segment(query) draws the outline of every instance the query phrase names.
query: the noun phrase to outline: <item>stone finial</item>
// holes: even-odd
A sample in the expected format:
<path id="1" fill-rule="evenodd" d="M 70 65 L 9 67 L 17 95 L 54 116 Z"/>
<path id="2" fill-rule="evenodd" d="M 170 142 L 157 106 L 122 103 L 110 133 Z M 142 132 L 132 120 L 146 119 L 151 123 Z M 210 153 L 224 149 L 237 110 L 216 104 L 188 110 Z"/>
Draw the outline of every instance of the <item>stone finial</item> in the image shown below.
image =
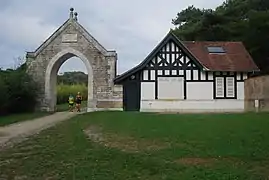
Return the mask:
<path id="1" fill-rule="evenodd" d="M 78 17 L 78 13 L 76 11 L 74 14 L 74 17 L 75 15 L 74 20 L 77 21 L 78 20 L 77 15 Z"/>
<path id="2" fill-rule="evenodd" d="M 73 19 L 74 13 L 73 14 L 74 8 L 70 8 L 70 19 Z"/>

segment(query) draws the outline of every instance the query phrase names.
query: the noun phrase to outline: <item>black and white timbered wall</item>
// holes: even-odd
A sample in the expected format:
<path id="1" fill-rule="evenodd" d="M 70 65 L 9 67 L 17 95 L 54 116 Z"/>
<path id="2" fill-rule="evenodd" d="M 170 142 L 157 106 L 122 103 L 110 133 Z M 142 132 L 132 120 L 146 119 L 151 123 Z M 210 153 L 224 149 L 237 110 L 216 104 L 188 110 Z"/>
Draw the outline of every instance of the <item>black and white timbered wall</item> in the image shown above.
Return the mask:
<path id="1" fill-rule="evenodd" d="M 120 77 L 123 85 L 123 102 L 125 110 L 166 109 L 208 109 L 243 108 L 244 90 L 244 81 L 247 77 L 247 73 L 243 72 L 221 72 L 205 71 L 203 67 L 186 48 L 179 43 L 173 37 L 168 40 L 164 41 L 135 69 L 131 70 Z"/>
<path id="2" fill-rule="evenodd" d="M 146 66 L 140 73 L 140 79 L 141 83 L 146 82 L 151 82 L 155 83 L 154 95 L 155 99 L 159 99 L 158 94 L 158 79 L 168 77 L 182 77 L 183 83 L 183 98 L 188 99 L 187 95 L 188 93 L 187 84 L 192 83 L 211 82 L 213 86 L 213 90 L 212 99 L 237 99 L 237 82 L 243 82 L 247 78 L 247 74 L 242 72 L 214 72 L 206 71 L 202 70 L 198 63 L 190 59 L 176 44 L 176 43 L 171 40 L 166 44 L 164 46 L 150 62 Z M 199 93 L 199 89 L 197 89 L 197 93 Z"/>

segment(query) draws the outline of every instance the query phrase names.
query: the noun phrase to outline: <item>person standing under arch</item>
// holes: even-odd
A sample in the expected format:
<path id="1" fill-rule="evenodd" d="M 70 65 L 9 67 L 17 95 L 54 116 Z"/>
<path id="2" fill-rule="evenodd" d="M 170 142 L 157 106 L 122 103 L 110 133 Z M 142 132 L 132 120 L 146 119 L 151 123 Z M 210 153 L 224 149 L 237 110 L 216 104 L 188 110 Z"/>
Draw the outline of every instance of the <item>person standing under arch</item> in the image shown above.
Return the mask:
<path id="1" fill-rule="evenodd" d="M 72 112 L 73 112 L 74 100 L 75 100 L 72 94 L 70 94 L 69 97 L 68 101 L 69 105 L 69 111 Z"/>
<path id="2" fill-rule="evenodd" d="M 82 101 L 82 97 L 80 93 L 81 92 L 78 92 L 76 98 L 76 104 L 77 112 L 81 112 L 81 108 L 80 110 Z"/>

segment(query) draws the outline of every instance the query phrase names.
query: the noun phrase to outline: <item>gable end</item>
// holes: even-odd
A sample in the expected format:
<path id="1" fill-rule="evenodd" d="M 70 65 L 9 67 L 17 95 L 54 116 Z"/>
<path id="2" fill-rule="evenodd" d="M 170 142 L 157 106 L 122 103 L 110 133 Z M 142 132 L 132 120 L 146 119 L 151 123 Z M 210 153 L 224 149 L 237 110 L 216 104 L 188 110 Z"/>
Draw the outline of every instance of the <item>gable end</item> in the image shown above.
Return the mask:
<path id="1" fill-rule="evenodd" d="M 44 49 L 56 38 L 57 38 L 58 35 L 66 29 L 69 24 L 70 19 L 69 19 L 63 23 L 59 28 L 46 39 L 34 52 L 27 52 L 26 56 L 29 57 L 34 57 L 36 56 Z"/>
<path id="2" fill-rule="evenodd" d="M 26 56 L 29 57 L 35 57 L 39 55 L 42 51 L 44 49 L 55 39 L 63 32 L 65 31 L 65 29 L 71 25 L 79 32 L 80 32 L 83 37 L 90 43 L 92 43 L 95 47 L 97 49 L 104 55 L 107 56 L 115 56 L 117 55 L 115 51 L 107 51 L 91 34 L 81 25 L 75 20 L 73 19 L 68 19 L 64 24 L 57 29 L 49 38 L 45 40 L 43 44 L 42 44 L 33 52 L 27 52 Z"/>
<path id="3" fill-rule="evenodd" d="M 152 66 L 152 60 L 155 56 L 159 56 L 158 54 L 161 50 L 162 52 L 163 47 L 171 41 L 171 42 L 175 43 L 176 47 L 177 45 L 183 53 L 186 54 L 187 57 L 194 62 L 197 67 L 201 69 L 205 69 L 202 65 L 193 55 L 178 38 L 170 31 L 165 37 L 154 49 L 140 64 L 126 72 L 121 75 L 117 76 L 114 80 L 115 85 L 116 84 L 119 84 L 125 79 L 135 73 L 142 70 L 146 67 L 148 66 Z M 163 62 L 159 62 L 161 63 L 165 65 L 165 63 Z M 158 63 L 157 61 L 156 63 Z"/>

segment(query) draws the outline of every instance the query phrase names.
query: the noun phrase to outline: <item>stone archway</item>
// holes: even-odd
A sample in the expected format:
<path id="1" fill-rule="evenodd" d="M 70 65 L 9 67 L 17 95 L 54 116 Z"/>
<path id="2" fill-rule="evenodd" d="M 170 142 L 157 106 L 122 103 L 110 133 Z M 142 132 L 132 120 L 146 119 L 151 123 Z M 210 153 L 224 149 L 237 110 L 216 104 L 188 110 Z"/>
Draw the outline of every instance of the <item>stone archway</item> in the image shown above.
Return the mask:
<path id="1" fill-rule="evenodd" d="M 108 51 L 78 23 L 77 13 L 73 13 L 74 8 L 71 8 L 69 19 L 61 26 L 39 47 L 33 52 L 27 52 L 26 57 L 27 71 L 33 78 L 39 88 L 37 110 L 53 111 L 56 103 L 56 75 L 61 65 L 68 59 L 74 56 L 76 56 L 84 62 L 88 72 L 88 111 L 92 111 L 98 109 L 122 109 L 122 87 L 114 84 L 113 80 L 116 76 L 117 53 L 114 51 Z"/>
<path id="2" fill-rule="evenodd" d="M 48 99 L 50 103 L 48 109 L 48 111 L 52 111 L 55 109 L 56 103 L 56 85 L 57 73 L 59 69 L 64 62 L 70 58 L 75 56 L 81 59 L 86 67 L 88 74 L 88 109 L 92 109 L 96 107 L 96 102 L 94 102 L 93 97 L 93 79 L 94 81 L 92 65 L 89 60 L 80 52 L 72 48 L 68 47 L 54 56 L 48 63 L 45 75 L 45 91 L 46 99 Z"/>

